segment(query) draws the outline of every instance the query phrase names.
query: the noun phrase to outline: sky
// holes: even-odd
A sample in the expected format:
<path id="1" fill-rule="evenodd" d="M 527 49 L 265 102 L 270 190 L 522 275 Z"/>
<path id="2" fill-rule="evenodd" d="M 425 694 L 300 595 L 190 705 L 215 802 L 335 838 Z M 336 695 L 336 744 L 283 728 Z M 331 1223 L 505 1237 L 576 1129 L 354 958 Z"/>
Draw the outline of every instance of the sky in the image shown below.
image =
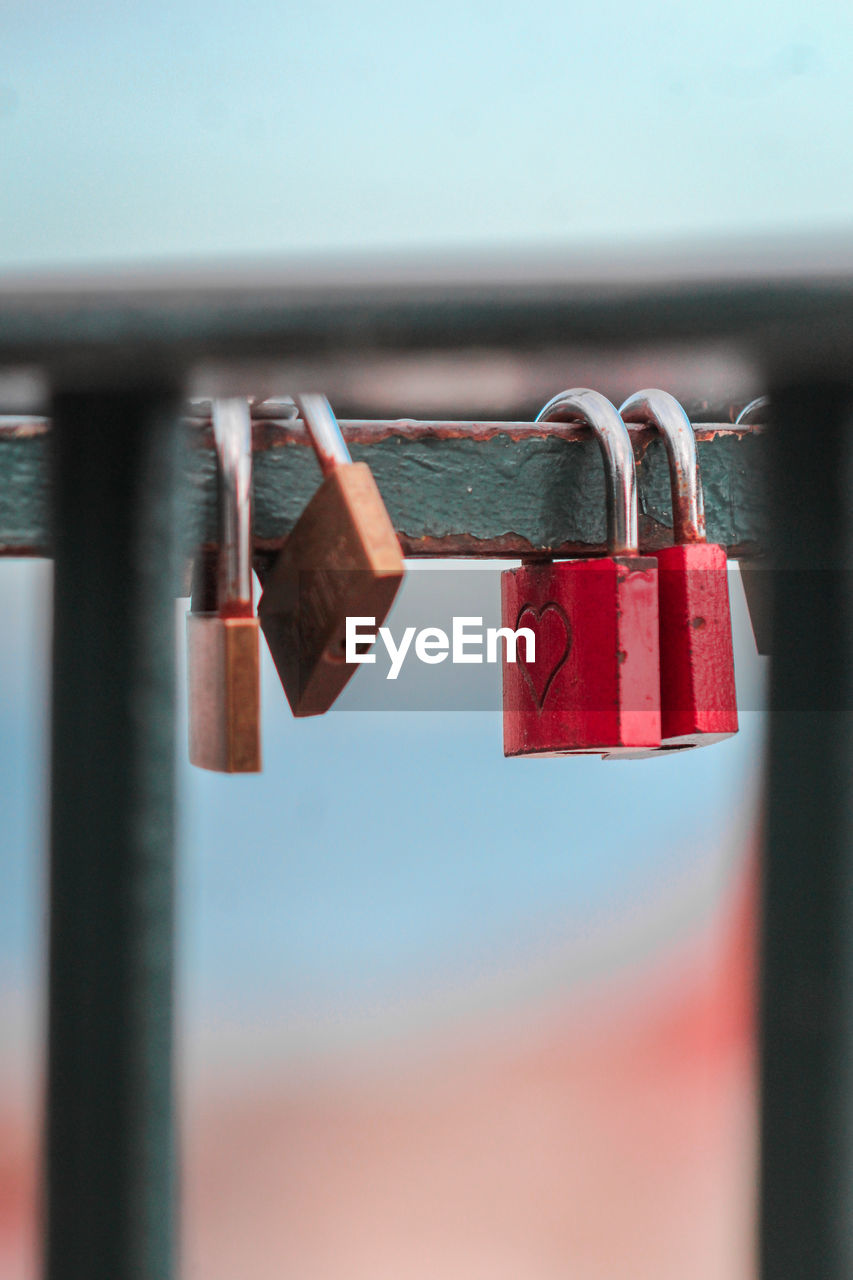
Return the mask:
<path id="1" fill-rule="evenodd" d="M 756 0 L 560 3 L 338 2 L 226 4 L 196 0 L 128 4 L 89 0 L 0 0 L 0 272 L 32 267 L 198 259 L 215 260 L 362 251 L 607 244 L 846 229 L 853 225 L 853 169 L 848 160 L 853 108 L 853 43 L 848 0 L 767 5 Z"/>

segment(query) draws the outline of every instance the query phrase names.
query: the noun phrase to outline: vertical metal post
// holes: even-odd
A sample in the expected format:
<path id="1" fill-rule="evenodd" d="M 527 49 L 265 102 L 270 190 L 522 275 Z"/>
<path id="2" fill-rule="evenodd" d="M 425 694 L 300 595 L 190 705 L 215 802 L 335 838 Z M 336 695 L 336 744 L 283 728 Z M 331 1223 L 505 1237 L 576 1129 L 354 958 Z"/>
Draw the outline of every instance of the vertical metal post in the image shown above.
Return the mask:
<path id="1" fill-rule="evenodd" d="M 55 473 L 54 542 L 55 548 L 48 1066 L 45 1150 L 46 1280 L 167 1280 L 173 1274 L 174 1202 L 172 1031 L 174 831 L 174 614 L 178 400 L 174 386 L 154 384 L 115 391 L 58 393 L 54 401 Z"/>
<path id="2" fill-rule="evenodd" d="M 762 1126 L 760 1251 L 762 1280 L 848 1280 L 853 1273 L 853 697 L 853 395 L 849 386 L 818 382 L 779 390 L 774 397 L 774 422 L 768 450 L 774 498 L 773 647 L 764 865 L 761 973 Z"/>

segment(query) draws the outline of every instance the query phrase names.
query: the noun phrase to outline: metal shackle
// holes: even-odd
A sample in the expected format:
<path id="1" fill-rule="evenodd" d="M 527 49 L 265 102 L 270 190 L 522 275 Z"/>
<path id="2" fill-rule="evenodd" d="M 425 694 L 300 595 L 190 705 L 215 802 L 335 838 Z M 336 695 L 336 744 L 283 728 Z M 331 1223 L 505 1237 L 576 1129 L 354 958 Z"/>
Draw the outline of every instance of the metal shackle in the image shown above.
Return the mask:
<path id="1" fill-rule="evenodd" d="M 212 406 L 213 431 L 219 468 L 220 496 L 221 552 L 219 562 L 219 608 L 236 605 L 241 612 L 252 612 L 252 551 L 251 528 L 252 478 L 252 435 L 250 405 L 245 398 L 214 399 Z"/>
<path id="2" fill-rule="evenodd" d="M 606 476 L 607 539 L 609 553 L 616 555 L 633 555 L 638 553 L 638 527 L 636 469 L 630 435 L 615 406 L 602 394 L 590 389 L 576 388 L 555 395 L 537 415 L 536 422 L 579 422 L 590 427 L 597 439 L 604 459 Z"/>
<path id="3" fill-rule="evenodd" d="M 754 423 L 765 424 L 770 406 L 770 398 L 766 395 L 759 395 L 743 407 L 736 417 L 734 425 L 750 425 Z"/>
<path id="4" fill-rule="evenodd" d="M 324 476 L 328 475 L 339 466 L 350 464 L 352 460 L 338 423 L 327 398 L 323 394 L 309 393 L 295 394 L 293 398 L 307 430 Z"/>
<path id="5" fill-rule="evenodd" d="M 679 402 L 669 393 L 656 389 L 645 389 L 629 397 L 618 410 L 624 422 L 656 428 L 663 437 L 668 457 L 673 515 L 673 537 L 676 544 L 704 542 L 706 538 L 704 502 L 694 430 L 687 414 Z"/>

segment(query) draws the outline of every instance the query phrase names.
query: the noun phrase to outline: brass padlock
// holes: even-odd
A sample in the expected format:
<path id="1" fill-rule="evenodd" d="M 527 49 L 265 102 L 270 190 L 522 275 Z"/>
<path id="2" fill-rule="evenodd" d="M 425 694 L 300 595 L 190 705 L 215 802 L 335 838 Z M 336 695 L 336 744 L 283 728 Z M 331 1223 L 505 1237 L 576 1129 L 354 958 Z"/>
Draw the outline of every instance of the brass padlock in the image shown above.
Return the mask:
<path id="1" fill-rule="evenodd" d="M 260 622 L 294 716 L 303 717 L 327 712 L 359 665 L 346 660 L 345 635 L 347 617 L 373 618 L 377 629 L 385 619 L 405 574 L 399 541 L 368 465 L 352 461 L 337 422 L 325 396 L 311 394 L 294 397 L 318 458 L 325 479 L 290 534 L 266 580 L 259 606 Z"/>
<path id="2" fill-rule="evenodd" d="M 220 548 L 212 584 L 197 576 L 191 611 L 187 617 L 189 714 L 189 754 L 191 763 L 210 770 L 229 773 L 253 773 L 261 770 L 260 712 L 259 625 L 253 611 L 251 513 L 252 465 L 251 419 L 248 402 L 241 399 L 214 400 L 212 412 L 219 478 Z"/>

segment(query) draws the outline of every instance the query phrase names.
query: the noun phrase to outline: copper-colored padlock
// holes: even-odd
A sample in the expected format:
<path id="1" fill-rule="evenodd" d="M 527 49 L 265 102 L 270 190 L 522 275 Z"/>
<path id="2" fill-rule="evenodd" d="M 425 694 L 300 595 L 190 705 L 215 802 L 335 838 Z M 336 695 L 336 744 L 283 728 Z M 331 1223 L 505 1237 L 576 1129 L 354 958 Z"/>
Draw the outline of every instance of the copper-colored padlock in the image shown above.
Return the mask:
<path id="1" fill-rule="evenodd" d="M 218 466 L 221 537 L 212 592 L 201 576 L 196 579 L 191 612 L 187 616 L 189 711 L 189 753 L 191 763 L 210 770 L 229 773 L 253 773 L 261 770 L 260 716 L 259 625 L 253 611 L 251 564 L 251 493 L 252 459 L 251 419 L 248 402 L 240 399 L 214 400 L 212 414 Z"/>
<path id="2" fill-rule="evenodd" d="M 259 605 L 260 622 L 293 714 L 302 717 L 327 712 L 359 665 L 346 661 L 345 634 L 347 617 L 373 618 L 377 629 L 386 618 L 404 575 L 404 566 L 399 541 L 368 465 L 352 461 L 335 417 L 324 395 L 294 396 L 325 479 L 293 529 L 267 578 Z"/>

